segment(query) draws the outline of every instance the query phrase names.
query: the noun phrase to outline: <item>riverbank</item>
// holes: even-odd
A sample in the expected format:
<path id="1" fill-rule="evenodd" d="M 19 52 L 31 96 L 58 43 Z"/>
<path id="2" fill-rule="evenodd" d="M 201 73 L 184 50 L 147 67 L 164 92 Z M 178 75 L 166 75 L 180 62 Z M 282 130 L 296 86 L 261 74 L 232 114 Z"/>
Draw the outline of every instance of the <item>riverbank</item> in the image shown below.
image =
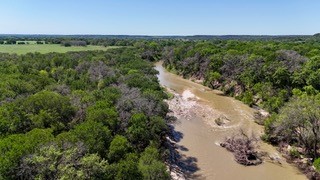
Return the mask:
<path id="1" fill-rule="evenodd" d="M 188 119 L 190 116 L 189 114 L 197 113 L 202 115 L 204 121 L 209 125 L 216 130 L 226 130 L 229 128 L 236 128 L 233 126 L 229 127 L 228 125 L 231 121 L 227 116 L 220 112 L 216 110 L 212 109 L 208 106 L 203 104 L 196 103 L 196 101 L 202 101 L 188 90 L 184 91 L 182 95 L 176 94 L 173 90 L 166 88 L 169 93 L 173 94 L 177 97 L 174 102 L 170 101 L 168 103 L 170 107 L 172 107 L 173 111 L 179 112 L 173 115 L 179 118 L 183 117 Z M 268 162 L 277 164 L 281 165 L 282 163 L 286 162 L 296 167 L 302 173 L 310 179 L 319 179 L 320 175 L 315 169 L 310 159 L 311 158 L 297 157 L 292 157 L 291 152 L 290 145 L 282 143 L 281 145 L 275 146 L 268 144 L 268 146 L 272 146 L 277 149 L 276 153 L 268 153 L 265 148 L 261 148 L 260 144 L 266 144 L 267 142 L 262 141 L 261 136 L 265 134 L 261 131 L 262 132 L 255 135 L 253 134 L 250 136 L 257 136 L 253 138 L 259 139 L 257 152 L 261 157 L 264 162 Z M 265 125 L 264 124 L 264 120 L 270 116 L 270 113 L 263 109 L 257 106 L 252 107 L 254 110 L 254 114 L 253 118 L 254 122 L 261 126 Z M 213 91 L 222 96 L 226 96 L 223 92 L 206 87 L 201 91 Z M 194 78 L 190 78 L 185 80 L 191 81 L 202 86 L 203 84 L 203 80 L 198 80 Z M 190 102 L 186 102 L 187 99 Z M 180 103 L 176 103 L 180 101 Z"/>
<path id="2" fill-rule="evenodd" d="M 169 106 L 170 111 L 169 116 L 175 117 L 178 119 L 184 119 L 188 121 L 192 120 L 191 118 L 195 116 L 201 116 L 206 123 L 216 130 L 228 130 L 227 125 L 230 121 L 227 117 L 220 112 L 211 108 L 205 104 L 201 104 L 201 99 L 195 96 L 190 90 L 186 90 L 181 94 L 176 93 L 174 90 L 165 87 L 167 92 L 173 95 L 171 99 L 166 101 Z M 181 134 L 175 132 L 174 127 L 175 123 L 180 123 L 178 122 L 174 122 L 170 124 L 171 128 L 170 136 L 167 139 L 169 144 L 170 152 L 170 172 L 172 179 L 176 180 L 180 180 L 189 179 L 194 176 L 186 169 L 180 167 L 179 164 L 181 160 L 181 156 L 179 152 L 178 152 L 181 147 L 177 143 L 181 137 Z M 280 166 L 284 163 L 285 159 L 282 159 L 278 153 L 269 154 L 263 150 L 260 145 L 264 142 L 259 139 L 261 138 L 256 138 L 258 146 L 256 150 L 259 155 L 264 163 L 266 162 L 273 163 Z M 286 158 L 287 162 L 293 163 L 300 166 L 302 162 L 297 160 L 292 160 L 289 155 L 289 151 L 285 148 L 281 148 L 279 152 L 281 153 L 282 157 Z M 313 174 L 312 169 L 305 167 L 304 172 L 309 178 Z M 219 119 L 224 119 L 224 123 L 220 123 Z M 259 165 L 260 163 L 256 164 Z"/>
<path id="3" fill-rule="evenodd" d="M 172 112 L 177 118 L 175 122 L 171 124 L 173 137 L 175 137 L 174 145 L 174 149 L 177 154 L 173 157 L 176 167 L 182 168 L 178 172 L 185 172 L 194 179 L 256 179 L 307 179 L 297 169 L 286 162 L 272 146 L 261 142 L 260 147 L 261 151 L 269 152 L 266 160 L 259 166 L 246 167 L 236 163 L 232 154 L 219 145 L 225 138 L 233 135 L 241 129 L 250 134 L 254 133 L 258 136 L 263 133 L 263 127 L 254 123 L 254 114 L 255 110 L 232 98 L 224 96 L 220 93 L 203 86 L 187 80 L 166 71 L 161 65 L 161 63 L 157 63 L 156 68 L 160 73 L 158 76 L 161 85 L 168 88 L 175 95 L 168 103 Z M 214 120 L 221 118 L 218 122 Z"/>

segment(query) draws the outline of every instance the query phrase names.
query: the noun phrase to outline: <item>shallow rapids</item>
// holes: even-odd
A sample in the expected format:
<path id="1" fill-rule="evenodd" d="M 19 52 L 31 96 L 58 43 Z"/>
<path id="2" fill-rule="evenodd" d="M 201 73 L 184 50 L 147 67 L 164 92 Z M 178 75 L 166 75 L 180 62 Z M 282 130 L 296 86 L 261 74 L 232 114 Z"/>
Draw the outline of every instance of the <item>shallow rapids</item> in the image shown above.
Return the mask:
<path id="1" fill-rule="evenodd" d="M 265 161 L 260 166 L 254 166 L 246 167 L 236 163 L 232 154 L 218 145 L 226 137 L 233 135 L 242 129 L 249 134 L 254 134 L 258 136 L 263 133 L 263 127 L 254 123 L 253 118 L 254 110 L 233 98 L 227 97 L 218 92 L 196 83 L 182 78 L 167 71 L 162 66 L 162 62 L 155 63 L 155 69 L 159 71 L 158 77 L 160 84 L 172 92 L 175 96 L 173 99 L 168 101 L 169 106 L 177 120 L 173 125 L 176 144 L 179 155 L 176 163 L 180 168 L 185 169 L 189 172 L 190 178 L 195 179 L 221 179 L 226 180 L 230 179 L 245 180 L 257 179 L 262 180 L 295 180 L 306 179 L 306 177 L 297 170 L 294 166 L 287 163 L 276 150 L 275 148 L 265 143 L 260 143 L 260 149 L 266 152 L 272 157 L 277 159 L 277 162 Z M 228 121 L 219 127 L 214 120 L 220 117 L 225 117 Z"/>

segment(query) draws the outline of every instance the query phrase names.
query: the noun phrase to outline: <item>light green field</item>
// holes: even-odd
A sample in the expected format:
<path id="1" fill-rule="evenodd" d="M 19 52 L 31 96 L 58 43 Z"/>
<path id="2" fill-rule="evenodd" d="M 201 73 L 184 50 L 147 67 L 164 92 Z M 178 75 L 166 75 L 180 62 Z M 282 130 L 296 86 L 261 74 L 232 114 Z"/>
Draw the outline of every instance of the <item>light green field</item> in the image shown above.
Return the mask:
<path id="1" fill-rule="evenodd" d="M 91 46 L 91 45 L 84 47 L 78 47 L 74 46 L 70 47 L 66 47 L 56 44 L 38 44 L 40 45 L 34 44 L 29 44 L 27 45 L 0 45 L 0 53 L 8 53 L 25 54 L 31 52 L 47 53 L 54 52 L 63 53 L 73 51 L 83 51 L 102 50 L 107 50 L 112 48 L 116 48 L 116 46 L 107 47 L 99 46 Z"/>

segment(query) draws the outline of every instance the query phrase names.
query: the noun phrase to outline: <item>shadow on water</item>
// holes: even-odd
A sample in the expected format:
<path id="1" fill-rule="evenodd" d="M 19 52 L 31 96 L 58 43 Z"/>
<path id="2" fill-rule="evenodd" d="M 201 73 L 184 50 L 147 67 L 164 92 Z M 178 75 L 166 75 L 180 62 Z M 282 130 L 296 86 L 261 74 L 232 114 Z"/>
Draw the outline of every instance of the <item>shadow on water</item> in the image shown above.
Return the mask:
<path id="1" fill-rule="evenodd" d="M 180 142 L 183 137 L 183 133 L 180 132 L 175 130 L 175 127 L 173 125 L 169 125 L 169 133 L 170 131 L 169 135 L 170 139 L 174 141 L 176 143 Z"/>
<path id="2" fill-rule="evenodd" d="M 183 174 L 186 179 L 200 179 L 202 178 L 198 175 L 194 175 L 199 169 L 197 162 L 198 162 L 197 158 L 188 156 L 182 153 L 190 150 L 186 147 L 178 144 L 181 140 L 183 137 L 183 133 L 177 131 L 173 125 L 169 125 L 170 133 L 169 132 L 170 144 L 170 156 L 169 160 L 171 168 L 172 169 L 180 174 Z"/>

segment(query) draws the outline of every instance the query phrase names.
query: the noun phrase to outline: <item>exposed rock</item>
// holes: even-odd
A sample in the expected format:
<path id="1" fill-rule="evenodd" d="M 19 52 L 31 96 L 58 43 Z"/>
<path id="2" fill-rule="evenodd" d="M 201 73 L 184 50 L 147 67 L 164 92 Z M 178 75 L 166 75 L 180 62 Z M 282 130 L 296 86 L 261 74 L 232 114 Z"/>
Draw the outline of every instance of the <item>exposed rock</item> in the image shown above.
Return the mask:
<path id="1" fill-rule="evenodd" d="M 259 108 L 260 107 L 254 107 L 258 110 L 254 113 L 254 118 L 256 123 L 260 125 L 264 125 L 264 121 L 269 117 L 270 117 L 270 116 L 269 112 L 268 112 L 264 110 Z"/>
<path id="2" fill-rule="evenodd" d="M 269 154 L 268 156 L 269 160 L 273 163 L 275 163 L 282 164 L 281 160 L 281 156 L 280 158 L 279 154 L 276 153 L 271 155 Z"/>
<path id="3" fill-rule="evenodd" d="M 215 119 L 215 123 L 219 126 L 223 126 L 231 121 L 224 115 L 221 115 L 219 118 Z"/>
<path id="4" fill-rule="evenodd" d="M 294 148 L 299 152 L 300 152 L 304 149 L 297 147 L 293 147 L 288 144 L 284 143 L 281 143 L 279 146 L 279 150 L 286 159 L 288 161 L 295 164 L 308 178 L 309 179 L 313 179 L 317 180 L 320 179 L 320 173 L 315 170 L 312 163 L 312 158 L 307 158 L 299 156 L 300 157 L 295 157 L 289 154 Z M 301 152 L 304 153 L 306 152 Z"/>
<path id="5" fill-rule="evenodd" d="M 244 87 L 240 85 L 238 85 L 238 84 L 234 86 L 234 95 L 235 97 L 239 96 L 244 93 Z"/>

